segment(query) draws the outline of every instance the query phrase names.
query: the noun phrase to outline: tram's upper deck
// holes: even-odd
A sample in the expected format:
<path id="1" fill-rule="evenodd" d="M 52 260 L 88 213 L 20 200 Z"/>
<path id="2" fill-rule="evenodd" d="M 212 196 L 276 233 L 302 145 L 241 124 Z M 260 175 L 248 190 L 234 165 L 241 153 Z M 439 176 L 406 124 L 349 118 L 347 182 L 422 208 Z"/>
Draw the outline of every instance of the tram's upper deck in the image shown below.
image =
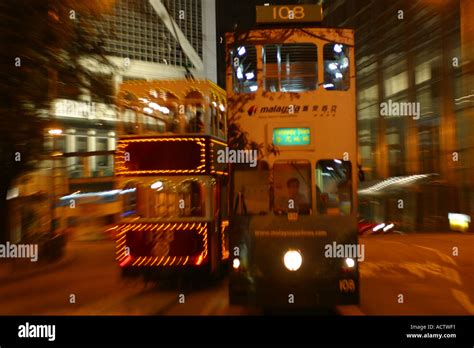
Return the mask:
<path id="1" fill-rule="evenodd" d="M 129 81 L 121 84 L 117 103 L 120 110 L 120 117 L 118 130 L 121 137 L 149 136 L 178 134 L 183 135 L 203 134 L 214 136 L 226 141 L 227 127 L 227 119 L 226 115 L 227 107 L 225 91 L 209 80 L 184 80 L 142 81 Z"/>
<path id="2" fill-rule="evenodd" d="M 352 30 L 335 28 L 287 28 L 283 29 L 259 29 L 240 34 L 228 33 L 226 37 L 227 55 L 226 81 L 230 120 L 239 124 L 250 140 L 260 144 L 264 150 L 278 148 L 279 158 L 337 158 L 342 157 L 357 158 L 356 119 L 354 39 Z M 271 150 L 265 153 L 270 162 L 276 158 Z"/>

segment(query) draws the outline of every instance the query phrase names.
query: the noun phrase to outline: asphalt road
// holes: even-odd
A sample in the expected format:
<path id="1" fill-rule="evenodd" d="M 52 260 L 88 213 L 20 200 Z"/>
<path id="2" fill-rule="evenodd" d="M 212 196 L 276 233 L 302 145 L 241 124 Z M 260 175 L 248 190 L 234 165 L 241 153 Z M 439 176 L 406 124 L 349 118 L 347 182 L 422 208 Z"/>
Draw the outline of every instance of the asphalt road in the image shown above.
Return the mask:
<path id="1" fill-rule="evenodd" d="M 470 234 L 448 233 L 424 233 L 426 234 L 371 236 L 360 238 L 359 243 L 365 244 L 365 261 L 361 263 L 361 302 L 360 309 L 364 314 L 373 315 L 474 315 L 474 235 Z"/>
<path id="2" fill-rule="evenodd" d="M 223 279 L 205 288 L 181 287 L 176 284 L 157 285 L 152 283 L 146 284 L 140 280 L 122 280 L 114 260 L 115 246 L 109 241 L 75 242 L 68 245 L 67 255 L 72 261 L 47 273 L 36 274 L 13 282 L 0 282 L 0 315 L 257 315 L 262 314 L 261 310 L 229 306 L 227 295 L 227 280 Z M 339 314 L 348 315 L 474 315 L 474 235 L 453 234 L 380 235 L 364 237 L 359 240 L 365 245 L 365 260 L 360 264 L 361 274 L 361 303 L 359 307 L 339 307 Z M 458 254 L 452 252 L 457 248 Z"/>

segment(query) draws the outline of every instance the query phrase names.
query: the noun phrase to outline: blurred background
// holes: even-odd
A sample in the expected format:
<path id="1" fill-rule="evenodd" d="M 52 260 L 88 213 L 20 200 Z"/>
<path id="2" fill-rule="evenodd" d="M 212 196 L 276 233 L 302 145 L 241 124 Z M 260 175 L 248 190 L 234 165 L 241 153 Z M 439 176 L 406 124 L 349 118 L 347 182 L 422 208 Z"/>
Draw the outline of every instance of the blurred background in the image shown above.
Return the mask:
<path id="1" fill-rule="evenodd" d="M 2 314 L 196 314 L 229 313 L 225 281 L 217 287 L 197 294 L 187 307 L 176 305 L 176 292 L 158 293 L 144 292 L 142 285 L 122 285 L 114 254 L 113 229 L 122 212 L 122 194 L 116 188 L 113 174 L 118 114 L 115 99 L 120 83 L 132 80 L 183 79 L 190 76 L 209 79 L 224 87 L 226 63 L 224 33 L 250 30 L 255 24 L 255 5 L 273 4 L 320 3 L 324 6 L 323 26 L 352 28 L 355 32 L 360 183 L 359 187 L 360 219 L 366 221 L 369 230 L 384 223 L 405 234 L 361 238 L 368 251 L 367 259 L 361 266 L 361 307 L 368 314 L 474 314 L 472 249 L 474 201 L 474 0 L 326 0 L 322 1 L 274 0 L 48 0 L 1 0 L 0 8 L 0 243 L 34 243 L 40 246 L 40 263 L 66 259 L 60 270 L 42 276 L 37 268 L 20 280 L 11 278 L 31 266 L 32 262 L 19 263 L 15 260 L 0 259 L 0 293 Z M 381 116 L 382 103 L 414 103 L 420 107 L 419 117 Z M 413 300 L 403 307 L 389 301 L 402 283 Z M 81 301 L 72 309 L 69 297 L 75 293 Z M 455 262 L 452 247 L 464 248 Z"/>
<path id="2" fill-rule="evenodd" d="M 449 213 L 472 215 L 474 208 L 473 184 L 474 174 L 474 76 L 474 25 L 471 18 L 474 14 L 474 2 L 466 0 L 342 0 L 306 1 L 260 1 L 244 0 L 232 4 L 224 1 L 217 2 L 218 14 L 218 35 L 235 30 L 245 31 L 252 27 L 255 20 L 253 8 L 254 4 L 324 3 L 324 20 L 322 26 L 353 28 L 355 33 L 359 159 L 366 180 L 360 184 L 359 198 L 361 218 L 379 222 L 393 221 L 402 231 L 450 231 Z M 381 104 L 389 101 L 396 103 L 419 103 L 420 111 L 419 118 L 396 116 L 381 116 Z M 224 51 L 218 50 L 219 83 L 223 85 L 225 60 Z M 462 220 L 471 219 L 466 215 Z"/>
<path id="3" fill-rule="evenodd" d="M 138 0 L 92 1 L 84 3 L 71 1 L 53 1 L 42 7 L 29 0 L 16 5 L 7 1 L 1 5 L 4 19 L 1 30 L 4 41 L 1 88 L 4 93 L 0 127 L 4 168 L 2 175 L 2 194 L 8 198 L 1 201 L 3 241 L 33 240 L 66 232 L 72 239 L 107 238 L 106 229 L 114 224 L 120 213 L 119 193 L 114 191 L 113 154 L 115 148 L 117 112 L 114 99 L 119 84 L 123 81 L 182 78 L 188 73 L 213 80 L 223 87 L 225 62 L 223 37 L 225 32 L 247 30 L 254 26 L 254 6 L 268 1 L 183 0 L 158 2 L 168 11 L 161 15 L 152 1 Z M 467 0 L 377 0 L 322 0 L 325 16 L 322 26 L 354 28 L 356 39 L 359 160 L 365 181 L 360 184 L 360 217 L 375 222 L 393 221 L 402 231 L 445 231 L 450 229 L 449 213 L 471 215 L 474 208 L 474 137 L 473 133 L 474 93 L 474 31 L 471 19 L 474 15 L 474 2 Z M 380 116 L 381 102 L 419 102 L 420 117 Z M 170 19 L 184 39 L 177 41 Z M 276 4 L 306 2 L 286 0 L 270 2 Z"/>

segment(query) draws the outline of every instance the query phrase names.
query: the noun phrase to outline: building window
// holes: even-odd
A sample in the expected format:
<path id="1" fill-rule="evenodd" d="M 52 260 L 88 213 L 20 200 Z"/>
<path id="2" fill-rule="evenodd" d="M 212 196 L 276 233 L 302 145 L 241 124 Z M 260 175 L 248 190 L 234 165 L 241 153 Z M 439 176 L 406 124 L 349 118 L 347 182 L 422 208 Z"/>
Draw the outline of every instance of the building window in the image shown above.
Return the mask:
<path id="1" fill-rule="evenodd" d="M 91 100 L 94 102 L 103 102 L 107 104 L 113 104 L 115 95 L 115 85 L 113 75 L 109 74 L 96 74 L 91 77 L 91 86 L 90 90 L 91 96 Z"/>
<path id="2" fill-rule="evenodd" d="M 87 142 L 88 138 L 85 136 L 77 136 L 76 139 L 76 152 L 87 152 Z"/>
<path id="3" fill-rule="evenodd" d="M 105 48 L 110 55 L 126 58 L 175 66 L 184 66 L 186 59 L 185 55 L 151 5 L 148 1 L 126 0 L 117 0 L 114 9 L 110 15 L 105 15 L 105 25 L 108 32 L 105 42 Z M 202 28 L 202 6 L 200 0 L 164 0 L 163 2 L 169 13 L 195 50 L 202 59 L 203 43 Z M 184 19 L 179 18 L 184 14 Z"/>
<path id="4" fill-rule="evenodd" d="M 107 151 L 108 147 L 108 138 L 97 138 L 96 149 L 96 151 Z M 108 166 L 109 162 L 108 155 L 100 155 L 102 156 L 97 156 L 97 166 L 99 166 L 103 167 Z"/>
<path id="5" fill-rule="evenodd" d="M 57 97 L 65 99 L 75 99 L 82 94 L 77 82 L 77 77 L 69 75 L 69 72 L 63 72 L 59 71 L 58 74 L 58 78 L 56 87 L 57 89 Z"/>
<path id="6" fill-rule="evenodd" d="M 263 48 L 264 74 L 264 79 L 265 91 L 274 92 L 299 92 L 313 90 L 317 89 L 318 75 L 317 71 L 318 65 L 318 60 L 317 47 L 309 43 L 298 43 L 296 44 L 288 44 L 266 45 Z"/>
<path id="7" fill-rule="evenodd" d="M 80 153 L 83 152 L 87 152 L 87 144 L 88 138 L 85 136 L 76 136 L 76 152 Z M 78 165 L 82 165 L 81 157 L 74 157 L 75 159 L 75 164 Z"/>
<path id="8" fill-rule="evenodd" d="M 62 153 L 66 152 L 66 145 L 65 136 L 63 135 L 56 135 L 54 136 L 50 136 L 50 140 L 49 138 L 45 143 L 45 150 L 48 152 L 62 152 Z"/>
<path id="9" fill-rule="evenodd" d="M 384 89 L 386 98 L 391 97 L 400 93 L 408 89 L 408 74 L 406 68 L 406 61 L 402 54 L 389 56 L 384 59 L 384 63 L 385 67 L 383 72 L 384 80 Z"/>
<path id="10" fill-rule="evenodd" d="M 146 81 L 146 79 L 145 78 L 137 77 L 127 76 L 123 76 L 122 79 L 123 82 L 132 81 Z"/>

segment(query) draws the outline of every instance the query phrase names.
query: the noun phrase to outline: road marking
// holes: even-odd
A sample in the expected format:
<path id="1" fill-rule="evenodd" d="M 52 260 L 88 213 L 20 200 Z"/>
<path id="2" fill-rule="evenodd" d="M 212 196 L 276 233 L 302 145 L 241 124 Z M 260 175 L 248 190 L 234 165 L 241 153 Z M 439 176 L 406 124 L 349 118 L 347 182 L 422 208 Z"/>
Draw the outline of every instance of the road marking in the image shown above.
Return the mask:
<path id="1" fill-rule="evenodd" d="M 407 272 L 419 278 L 424 279 L 429 275 L 440 277 L 462 286 L 462 282 L 459 273 L 453 268 L 442 266 L 433 262 L 426 262 L 422 263 L 416 262 L 404 262 L 398 263 L 394 262 L 382 261 L 380 262 L 365 262 L 360 265 L 360 272 L 362 277 L 378 277 L 376 278 L 385 277 L 393 278 L 396 277 L 404 277 L 407 275 L 403 271 Z"/>
<path id="2" fill-rule="evenodd" d="M 474 305 L 470 300 L 469 296 L 465 293 L 462 291 L 455 289 L 451 289 L 451 292 L 453 296 L 470 314 L 474 314 Z"/>
<path id="3" fill-rule="evenodd" d="M 415 244 L 411 244 L 413 245 L 424 249 L 429 250 L 435 253 L 444 261 L 452 264 L 456 266 L 457 266 L 457 264 L 455 260 L 451 257 L 448 255 L 444 254 L 438 250 L 433 248 L 423 246 Z"/>

